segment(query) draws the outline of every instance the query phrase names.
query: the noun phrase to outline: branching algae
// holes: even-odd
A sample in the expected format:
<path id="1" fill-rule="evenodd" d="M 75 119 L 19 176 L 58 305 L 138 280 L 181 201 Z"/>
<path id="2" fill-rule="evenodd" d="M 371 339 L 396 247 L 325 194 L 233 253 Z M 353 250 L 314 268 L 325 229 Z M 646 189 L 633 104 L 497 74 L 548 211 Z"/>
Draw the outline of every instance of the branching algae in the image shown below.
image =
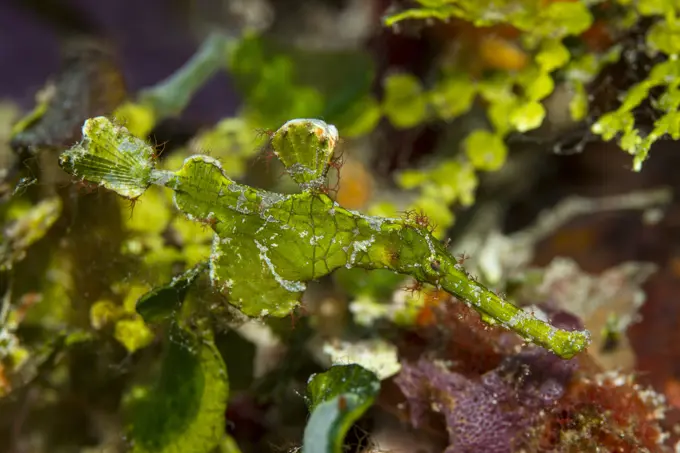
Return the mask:
<path id="1" fill-rule="evenodd" d="M 486 320 L 499 323 L 530 341 L 546 348 L 563 358 L 570 358 L 589 345 L 589 332 L 560 330 L 508 302 L 474 280 L 427 228 L 411 216 L 403 220 L 369 216 L 342 208 L 324 193 L 325 176 L 332 161 L 338 134 L 336 127 L 314 119 L 297 119 L 289 121 L 272 135 L 272 147 L 290 175 L 302 188 L 301 194 L 286 195 L 260 190 L 236 183 L 226 176 L 217 160 L 204 155 L 196 155 L 186 159 L 181 169 L 175 172 L 155 169 L 153 147 L 102 116 L 85 121 L 82 142 L 61 155 L 60 164 L 68 172 L 79 178 L 101 185 L 127 198 L 136 199 L 152 184 L 173 189 L 175 206 L 191 219 L 209 225 L 215 232 L 210 262 L 210 276 L 215 287 L 227 295 L 231 303 L 250 316 L 287 316 L 298 304 L 308 282 L 324 276 L 339 268 L 388 269 L 440 287 L 474 307 Z"/>

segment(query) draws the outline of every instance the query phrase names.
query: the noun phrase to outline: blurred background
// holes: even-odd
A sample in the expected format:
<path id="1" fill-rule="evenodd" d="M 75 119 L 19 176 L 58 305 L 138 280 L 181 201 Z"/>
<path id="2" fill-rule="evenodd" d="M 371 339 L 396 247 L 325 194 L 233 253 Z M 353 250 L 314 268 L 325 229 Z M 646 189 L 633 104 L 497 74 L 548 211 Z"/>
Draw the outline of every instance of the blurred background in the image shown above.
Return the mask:
<path id="1" fill-rule="evenodd" d="M 163 82 L 190 60 L 210 37 L 218 35 L 235 45 L 252 35 L 250 44 L 231 54 L 231 66 L 209 74 L 179 111 L 157 116 L 147 135 L 157 144 L 163 144 L 163 160 L 203 150 L 219 154 L 221 145 L 237 179 L 272 190 L 291 191 L 290 182 L 277 177 L 281 170 L 258 158 L 257 130 L 274 130 L 287 119 L 301 116 L 320 117 L 339 126 L 344 163 L 335 197 L 342 205 L 375 214 L 392 214 L 415 206 L 423 209 L 438 227 L 438 238 L 451 238 L 453 252 L 470 254 L 469 266 L 502 288 L 507 273 L 526 268 L 550 269 L 552 281 L 544 281 L 545 300 L 579 316 L 600 342 L 592 347 L 596 364 L 606 370 L 621 370 L 665 397 L 668 409 L 661 424 L 669 435 L 667 447 L 677 442 L 680 411 L 680 183 L 680 157 L 676 140 L 657 140 L 640 172 L 634 172 L 632 158 L 613 142 L 604 142 L 589 132 L 595 116 L 613 109 L 627 89 L 644 79 L 658 59 L 639 50 L 650 24 L 620 30 L 592 31 L 583 39 L 591 53 L 620 44 L 630 55 L 604 67 L 587 84 L 591 116 L 577 122 L 569 118 L 569 79 L 556 76 L 554 90 L 542 100 L 546 111 L 541 127 L 510 132 L 503 137 L 506 148 L 498 164 L 478 165 L 468 173 L 460 169 L 468 134 L 488 124 L 486 99 L 452 107 L 467 85 L 442 95 L 452 113 L 438 115 L 410 118 L 420 104 L 403 93 L 414 87 L 394 76 L 409 74 L 424 87 L 436 86 L 439 79 L 459 81 L 522 70 L 534 57 L 516 34 L 501 27 L 474 27 L 462 20 L 406 22 L 396 29 L 384 25 L 383 19 L 414 2 L 384 0 L 114 0 L 0 0 L 0 135 L 4 169 L 18 168 L 28 155 L 35 161 L 40 146 L 66 148 L 79 140 L 79 128 L 85 118 L 112 112 L 117 90 L 128 100 Z M 280 438 L 295 439 L 305 420 L 300 416 L 298 430 L 281 428 L 266 404 L 257 402 L 245 376 L 236 388 L 227 418 L 243 451 L 288 451 Z M 86 440 L 33 443 L 26 439 L 46 425 L 21 398 L 5 404 L 0 415 L 0 451 L 85 451 L 83 445 L 103 443 L 101 426 Z M 307 308 L 317 318 L 312 329 L 323 338 L 341 336 L 334 319 L 350 317 L 357 293 L 337 291 L 338 279 L 313 291 Z M 77 94 L 62 102 L 58 121 L 10 138 L 10 127 L 33 109 L 49 80 Z M 446 430 L 435 424 L 436 435 L 423 442 L 423 432 L 391 444 L 420 443 L 433 452 L 446 443 Z M 651 130 L 656 119 L 652 107 L 642 105 L 634 116 L 640 130 Z M 246 119 L 244 124 L 229 123 L 227 138 L 208 134 L 224 118 Z M 526 246 L 532 251 L 519 265 L 506 255 Z M 94 260 L 92 273 L 105 272 L 94 249 L 78 265 Z M 268 356 L 260 366 L 272 370 L 285 354 L 275 347 L 278 359 Z M 91 410 L 71 402 L 67 410 L 87 419 Z M 400 429 L 385 421 L 383 439 L 396 438 Z M 79 213 L 68 207 L 69 222 L 85 222 L 82 203 Z M 320 368 L 318 362 L 298 368 L 297 378 Z M 112 362 L 131 367 L 122 351 Z M 88 307 L 97 300 L 94 288 L 84 304 Z M 40 178 L 29 190 L 45 191 Z M 648 451 L 639 446 L 610 451 Z M 114 386 L 119 395 L 127 374 Z M 597 310 L 587 304 L 606 299 Z M 109 382 L 91 392 L 107 392 Z M 266 447 L 256 439 L 272 436 Z M 530 226 L 545 221 L 540 232 Z M 519 235 L 533 230 L 530 241 Z M 116 451 L 93 446 L 91 451 Z M 638 267 L 617 268 L 625 262 Z"/>

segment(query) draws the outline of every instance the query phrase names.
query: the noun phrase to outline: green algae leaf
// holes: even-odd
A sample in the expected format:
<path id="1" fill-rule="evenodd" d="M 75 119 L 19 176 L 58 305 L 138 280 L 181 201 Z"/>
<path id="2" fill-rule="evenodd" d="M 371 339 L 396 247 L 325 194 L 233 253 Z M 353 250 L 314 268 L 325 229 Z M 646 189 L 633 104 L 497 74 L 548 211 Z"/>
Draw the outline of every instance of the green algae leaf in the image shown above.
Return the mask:
<path id="1" fill-rule="evenodd" d="M 95 330 L 99 330 L 119 319 L 124 313 L 120 306 L 109 300 L 100 300 L 91 305 L 90 311 L 90 324 Z"/>
<path id="2" fill-rule="evenodd" d="M 119 106 L 113 113 L 113 117 L 120 123 L 125 125 L 132 135 L 141 138 L 145 138 L 153 129 L 157 121 L 156 115 L 152 106 L 127 101 Z"/>
<path id="3" fill-rule="evenodd" d="M 410 74 L 393 74 L 385 79 L 383 106 L 383 111 L 392 124 L 397 128 L 408 128 L 413 127 L 421 123 L 426 118 L 427 112 L 427 107 L 426 98 L 419 80 L 414 76 Z"/>
<path id="4" fill-rule="evenodd" d="M 660 118 L 655 121 L 655 126 L 653 131 L 650 135 L 656 139 L 666 134 L 670 135 L 673 140 L 677 140 L 680 139 L 680 112 L 676 111 L 669 111 Z"/>
<path id="5" fill-rule="evenodd" d="M 577 58 L 573 58 L 565 67 L 566 75 L 567 80 L 576 80 L 585 83 L 591 82 L 602 70 L 606 66 L 619 60 L 622 52 L 622 47 L 614 44 L 610 49 L 603 53 L 599 54 L 587 53 Z"/>
<path id="6" fill-rule="evenodd" d="M 307 401 L 310 411 L 313 411 L 322 403 L 330 400 L 341 394 L 350 393 L 356 394 L 363 399 L 375 398 L 380 388 L 379 380 L 375 374 L 359 365 L 355 364 L 348 364 L 346 365 L 335 365 L 325 372 L 310 376 L 307 386 L 309 397 Z"/>
<path id="7" fill-rule="evenodd" d="M 656 84 L 665 84 L 673 81 L 680 77 L 680 59 L 671 58 L 667 60 L 657 64 L 651 69 L 648 79 Z"/>
<path id="8" fill-rule="evenodd" d="M 593 22 L 593 18 L 585 2 L 555 2 L 549 4 L 546 8 L 542 9 L 539 16 L 536 24 L 537 28 L 536 32 L 543 35 L 558 38 L 570 35 L 578 35 L 589 29 Z"/>
<path id="9" fill-rule="evenodd" d="M 569 102 L 569 109 L 572 120 L 577 121 L 583 120 L 587 116 L 589 104 L 586 90 L 583 82 L 574 80 L 570 85 L 573 93 L 572 97 Z"/>
<path id="10" fill-rule="evenodd" d="M 511 131 L 515 127 L 511 124 L 510 117 L 520 101 L 515 97 L 509 97 L 500 100 L 492 101 L 487 108 L 487 115 L 490 122 L 496 131 L 500 136 L 504 136 Z"/>
<path id="11" fill-rule="evenodd" d="M 516 106 L 512 111 L 510 117 L 510 121 L 517 131 L 522 132 L 526 132 L 530 130 L 535 129 L 541 125 L 546 114 L 545 109 L 540 102 L 530 101 Z"/>
<path id="12" fill-rule="evenodd" d="M 677 111 L 680 106 L 680 90 L 678 84 L 680 84 L 680 80 L 677 80 L 672 84 L 668 86 L 666 90 L 656 102 L 654 107 L 660 110 L 668 112 L 671 111 Z"/>
<path id="13" fill-rule="evenodd" d="M 145 194 L 144 200 L 135 204 L 134 209 L 130 210 L 130 201 L 123 199 L 119 199 L 124 225 L 127 230 L 138 235 L 156 235 L 160 236 L 167 226 L 173 215 L 172 207 L 165 196 L 164 192 L 161 188 L 151 187 Z"/>
<path id="14" fill-rule="evenodd" d="M 645 140 L 640 136 L 639 132 L 635 129 L 630 129 L 623 134 L 620 139 L 619 143 L 622 149 L 632 154 L 636 154 L 642 151 L 641 147 L 645 146 Z"/>
<path id="15" fill-rule="evenodd" d="M 515 99 L 515 95 L 513 93 L 513 87 L 515 80 L 515 76 L 508 72 L 496 72 L 498 73 L 491 74 L 476 82 L 476 86 L 479 93 L 482 98 L 489 103 L 500 102 L 506 102 Z"/>
<path id="16" fill-rule="evenodd" d="M 366 96 L 351 105 L 338 119 L 338 123 L 343 124 L 340 126 L 344 137 L 353 138 L 365 135 L 374 130 L 382 116 L 382 111 L 380 103 L 372 96 Z"/>
<path id="17" fill-rule="evenodd" d="M 632 129 L 634 126 L 634 119 L 633 114 L 629 111 L 614 111 L 601 116 L 595 124 L 590 128 L 594 133 L 602 136 L 605 141 L 608 141 L 612 139 L 618 134 L 624 131 Z"/>
<path id="18" fill-rule="evenodd" d="M 70 346 L 88 342 L 92 342 L 96 340 L 95 336 L 91 332 L 80 330 L 76 330 L 67 334 L 64 339 L 64 346 L 68 347 Z"/>
<path id="19" fill-rule="evenodd" d="M 643 2 L 636 2 L 635 7 L 641 15 L 665 15 L 674 11 L 677 7 L 677 3 L 673 0 L 647 0 Z"/>
<path id="20" fill-rule="evenodd" d="M 127 351 L 131 354 L 147 346 L 153 341 L 154 337 L 153 333 L 146 325 L 141 317 L 137 316 L 133 316 L 131 319 L 122 319 L 116 322 L 114 333 L 114 338 L 125 347 Z"/>
<path id="21" fill-rule="evenodd" d="M 403 10 L 388 16 L 383 21 L 389 27 L 407 19 L 416 20 L 436 19 L 446 22 L 453 18 L 462 19 L 478 27 L 482 27 L 497 24 L 509 24 L 526 33 L 528 40 L 534 42 L 546 37 L 557 39 L 570 35 L 577 35 L 589 28 L 592 23 L 593 19 L 585 2 L 572 2 L 566 3 L 556 2 L 545 5 L 541 2 L 529 2 L 503 1 L 481 2 L 474 0 L 416 0 L 420 7 Z"/>
<path id="22" fill-rule="evenodd" d="M 247 75 L 237 73 L 237 78 L 243 77 L 247 80 L 243 81 L 246 104 L 240 116 L 244 117 L 248 124 L 264 128 L 275 128 L 290 118 L 313 116 L 319 115 L 324 111 L 325 97 L 319 90 L 314 87 L 300 84 L 296 81 L 295 64 L 288 56 L 276 55 L 259 62 L 262 66 L 255 72 Z M 260 60 L 256 59 L 253 64 Z"/>
<path id="23" fill-rule="evenodd" d="M 60 197 L 53 197 L 42 201 L 21 214 L 17 219 L 3 228 L 0 246 L 0 270 L 3 271 L 11 269 L 15 263 L 19 262 L 25 257 L 27 249 L 33 244 L 45 236 L 54 223 L 59 219 L 62 211 L 62 203 Z"/>
<path id="24" fill-rule="evenodd" d="M 373 403 L 380 389 L 380 381 L 374 373 L 356 364 L 332 366 L 329 370 L 323 373 L 312 375 L 308 381 L 309 405 L 311 416 L 305 428 L 303 447 L 303 453 L 341 453 L 345 435 L 353 423 L 360 418 L 363 414 Z"/>
<path id="25" fill-rule="evenodd" d="M 650 80 L 645 80 L 630 88 L 626 93 L 618 110 L 619 112 L 631 111 L 647 98 L 649 97 L 649 90 L 655 87 L 657 83 Z"/>
<path id="26" fill-rule="evenodd" d="M 457 117 L 466 112 L 471 108 L 477 92 L 475 84 L 466 76 L 460 77 L 450 77 L 445 79 L 440 82 L 429 92 L 430 102 L 439 116 L 445 120 L 450 120 Z"/>
<path id="27" fill-rule="evenodd" d="M 156 288 L 142 296 L 136 303 L 136 312 L 141 315 L 145 322 L 151 323 L 170 318 L 181 306 L 190 287 L 201 273 L 208 269 L 208 262 L 203 262 L 173 278 L 171 282 L 164 286 Z"/>
<path id="28" fill-rule="evenodd" d="M 393 26 L 399 22 L 410 19 L 438 19 L 444 21 L 461 14 L 461 8 L 448 0 L 440 0 L 438 1 L 419 1 L 424 7 L 404 10 L 384 18 L 384 24 L 389 27 Z"/>
<path id="29" fill-rule="evenodd" d="M 231 54 L 229 66 L 236 83 L 246 100 L 244 108 L 239 116 L 244 117 L 251 126 L 269 129 L 274 129 L 290 118 L 322 115 L 338 90 L 326 91 L 327 83 L 345 71 L 336 71 L 329 77 L 320 77 L 315 71 L 319 71 L 318 58 L 329 58 L 329 54 L 319 55 L 311 55 L 306 51 L 289 47 L 280 43 L 269 40 L 253 32 L 248 32 L 238 42 Z M 310 67 L 314 75 L 305 77 L 304 71 Z"/>
<path id="30" fill-rule="evenodd" d="M 405 189 L 411 189 L 419 187 L 423 189 L 423 196 L 441 200 L 447 205 L 456 201 L 466 206 L 474 203 L 474 195 L 478 182 L 473 165 L 455 160 L 445 160 L 434 168 L 426 170 L 406 170 L 398 175 L 398 184 Z"/>
<path id="31" fill-rule="evenodd" d="M 466 153 L 471 162 L 477 169 L 489 171 L 494 171 L 500 169 L 505 162 L 508 151 L 503 139 L 497 135 L 489 131 L 480 129 L 473 132 L 467 136 L 463 144 Z"/>
<path id="32" fill-rule="evenodd" d="M 223 438 L 220 442 L 216 453 L 242 453 L 236 441 L 230 436 L 225 434 Z"/>
<path id="33" fill-rule="evenodd" d="M 620 147 L 634 156 L 633 165 L 633 171 L 640 171 L 643 163 L 647 159 L 651 145 L 661 137 L 668 135 L 674 140 L 680 139 L 680 112 L 673 110 L 666 112 L 666 113 L 655 121 L 653 131 L 645 138 L 641 137 L 636 129 L 627 130 L 620 139 Z"/>
<path id="34" fill-rule="evenodd" d="M 196 334 L 174 325 L 170 332 L 159 376 L 154 385 L 147 389 L 138 390 L 128 405 L 129 431 L 133 446 L 132 453 L 207 453 L 217 446 L 223 437 L 225 426 L 225 412 L 228 398 L 229 386 L 226 367 L 219 352 L 208 334 Z"/>
<path id="35" fill-rule="evenodd" d="M 540 50 L 535 59 L 543 72 L 549 73 L 567 64 L 570 58 L 570 54 L 567 48 L 562 43 L 560 40 L 545 40 L 542 45 Z"/>
<path id="36" fill-rule="evenodd" d="M 532 101 L 540 101 L 552 93 L 554 89 L 554 82 L 551 76 L 546 72 L 539 70 L 539 68 L 533 67 L 519 75 L 518 82 L 523 88 L 527 98 Z"/>
<path id="37" fill-rule="evenodd" d="M 680 53 L 680 20 L 673 19 L 671 20 L 662 20 L 657 22 L 652 25 L 647 35 L 647 45 L 654 49 L 670 55 L 676 55 Z"/>

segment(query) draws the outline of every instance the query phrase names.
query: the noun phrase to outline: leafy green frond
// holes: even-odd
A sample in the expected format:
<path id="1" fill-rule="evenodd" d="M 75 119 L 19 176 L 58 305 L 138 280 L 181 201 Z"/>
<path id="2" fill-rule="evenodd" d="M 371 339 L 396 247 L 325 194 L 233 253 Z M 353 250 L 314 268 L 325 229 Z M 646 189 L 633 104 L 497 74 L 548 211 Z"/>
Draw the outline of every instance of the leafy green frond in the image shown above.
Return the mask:
<path id="1" fill-rule="evenodd" d="M 316 453 L 340 453 L 345 435 L 351 426 L 373 403 L 380 389 L 380 382 L 374 373 L 356 364 L 332 366 L 329 370 L 323 373 L 312 375 L 308 382 L 308 403 L 311 415 L 305 429 L 303 445 L 303 452 Z"/>
<path id="2" fill-rule="evenodd" d="M 196 334 L 174 324 L 169 333 L 165 354 L 157 381 L 151 387 L 133 389 L 128 405 L 131 441 L 134 453 L 207 453 L 217 446 L 223 437 L 225 426 L 225 413 L 229 391 L 227 372 L 223 359 L 207 333 Z"/>

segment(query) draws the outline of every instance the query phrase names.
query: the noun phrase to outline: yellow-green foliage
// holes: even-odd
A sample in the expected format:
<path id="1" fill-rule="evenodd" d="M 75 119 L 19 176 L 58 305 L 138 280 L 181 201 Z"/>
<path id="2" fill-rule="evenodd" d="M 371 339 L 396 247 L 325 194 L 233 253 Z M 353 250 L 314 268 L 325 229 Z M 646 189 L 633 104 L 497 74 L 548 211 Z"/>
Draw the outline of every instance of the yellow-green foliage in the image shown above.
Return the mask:
<path id="1" fill-rule="evenodd" d="M 570 34 L 578 34 L 586 30 L 592 22 L 592 17 L 588 10 L 588 6 L 600 2 L 596 1 L 584 2 L 561 2 L 549 3 L 538 0 L 496 0 L 486 1 L 464 0 L 416 0 L 420 7 L 410 9 L 390 16 L 385 19 L 386 25 L 390 26 L 406 19 L 421 19 L 434 18 L 442 20 L 457 18 L 471 22 L 476 26 L 486 26 L 502 23 L 508 23 L 527 33 L 532 40 L 544 37 L 560 38 Z"/>
<path id="2" fill-rule="evenodd" d="M 457 200 L 465 204 L 472 204 L 476 181 L 470 166 L 479 171 L 493 171 L 501 168 L 508 153 L 504 140 L 512 132 L 522 133 L 541 127 L 547 114 L 542 101 L 553 93 L 557 79 L 565 83 L 571 94 L 568 110 L 574 122 L 586 119 L 589 108 L 586 86 L 600 73 L 604 66 L 617 60 L 622 52 L 620 46 L 613 45 L 603 51 L 593 51 L 583 47 L 571 49 L 564 44 L 565 37 L 581 35 L 594 24 L 592 9 L 603 1 L 549 2 L 537 0 L 417 0 L 417 7 L 400 11 L 385 18 L 384 23 L 398 30 L 402 22 L 408 20 L 462 20 L 479 27 L 510 25 L 520 32 L 521 51 L 530 56 L 528 63 L 517 69 L 488 71 L 476 77 L 461 69 L 443 67 L 438 81 L 428 88 L 412 75 L 400 74 L 389 76 L 385 83 L 384 113 L 396 128 L 411 127 L 432 119 L 449 121 L 468 112 L 477 98 L 484 104 L 490 129 L 475 129 L 461 142 L 464 153 L 430 170 L 409 170 L 399 178 L 402 188 L 421 187 L 421 194 L 413 206 L 420 206 L 430 217 L 437 217 L 439 227 L 448 227 L 453 221 L 453 215 L 441 216 L 439 206 L 456 201 L 455 193 L 469 195 Z M 680 4 L 671 0 L 630 1 L 618 0 L 621 9 L 616 17 L 609 18 L 610 24 L 621 32 L 635 24 L 644 16 L 659 16 L 647 35 L 647 53 L 665 53 L 669 59 L 655 66 L 647 78 L 629 89 L 618 109 L 602 116 L 592 126 L 592 131 L 606 140 L 616 139 L 621 148 L 634 156 L 634 170 L 639 171 L 653 143 L 665 136 L 680 139 L 679 89 L 680 63 L 677 59 L 680 48 L 680 22 L 676 17 Z M 642 133 L 635 122 L 633 110 L 650 96 L 649 89 L 663 86 L 665 91 L 652 105 L 660 114 L 650 134 Z M 447 168 L 446 176 L 440 177 L 443 168 Z"/>
<path id="3" fill-rule="evenodd" d="M 639 17 L 650 16 L 658 16 L 658 20 L 649 29 L 646 38 L 648 52 L 666 54 L 667 60 L 655 65 L 646 78 L 628 90 L 619 108 L 602 116 L 593 126 L 592 130 L 606 140 L 616 139 L 621 148 L 634 156 L 634 170 L 639 171 L 648 156 L 651 145 L 667 135 L 676 140 L 680 138 L 680 114 L 677 109 L 680 104 L 680 93 L 677 88 L 680 83 L 680 62 L 678 58 L 680 51 L 680 20 L 676 17 L 680 9 L 678 2 L 670 0 L 655 0 L 634 2 L 619 0 L 619 3 L 633 9 Z M 665 92 L 657 99 L 653 99 L 652 105 L 658 112 L 659 117 L 655 122 L 652 132 L 646 135 L 636 127 L 633 110 L 650 97 L 649 91 L 653 88 L 663 88 Z"/>
<path id="4" fill-rule="evenodd" d="M 412 19 L 464 20 L 478 27 L 487 27 L 502 24 L 512 25 L 521 32 L 522 51 L 533 58 L 517 69 L 488 71 L 477 77 L 457 67 L 443 68 L 439 79 L 430 88 L 425 88 L 415 77 L 404 74 L 391 75 L 385 82 L 385 114 L 396 127 L 410 127 L 427 120 L 450 121 L 468 112 L 477 99 L 485 105 L 489 129 L 475 129 L 461 142 L 462 153 L 450 160 L 437 163 L 436 169 L 422 171 L 410 170 L 399 179 L 404 189 L 419 186 L 423 189 L 414 206 L 424 207 L 423 211 L 431 217 L 436 217 L 442 206 L 459 200 L 464 205 L 472 204 L 477 181 L 474 171 L 495 171 L 503 167 L 508 153 L 505 138 L 512 132 L 525 132 L 538 128 L 543 123 L 546 113 L 542 101 L 553 92 L 555 74 L 564 70 L 573 58 L 563 41 L 565 37 L 582 33 L 592 25 L 593 18 L 584 2 L 547 3 L 536 0 L 486 1 L 466 0 L 418 0 L 419 7 L 405 10 L 385 18 L 385 24 L 397 28 L 402 21 Z M 446 228 L 454 222 L 450 214 L 447 218 L 439 218 L 439 228 Z M 575 92 L 583 93 L 583 81 L 575 77 Z M 580 105 L 574 107 L 576 114 L 583 114 L 582 97 Z"/>
<path id="5" fill-rule="evenodd" d="M 404 10 L 385 18 L 385 24 L 398 27 L 402 21 L 413 19 L 464 20 L 480 27 L 502 24 L 511 25 L 522 32 L 521 39 L 524 50 L 532 55 L 532 61 L 523 69 L 512 74 L 504 74 L 493 90 L 483 91 L 484 80 L 478 80 L 471 84 L 443 81 L 438 84 L 452 86 L 455 92 L 445 96 L 455 101 L 452 115 L 437 102 L 432 102 L 433 110 L 445 119 L 465 112 L 469 106 L 470 93 L 477 91 L 488 102 L 487 115 L 499 138 L 511 131 L 525 132 L 540 126 L 546 116 L 541 101 L 551 94 L 554 88 L 553 78 L 556 73 L 566 80 L 573 96 L 569 106 L 573 120 L 584 120 L 589 107 L 585 87 L 600 71 L 604 65 L 619 58 L 620 48 L 614 46 L 604 53 L 588 52 L 573 56 L 563 43 L 565 36 L 583 34 L 593 23 L 593 16 L 589 9 L 604 1 L 548 2 L 533 0 L 477 1 L 473 0 L 417 0 L 418 7 Z M 628 90 L 619 109 L 602 116 L 592 127 L 592 131 L 606 140 L 616 139 L 620 147 L 634 156 L 634 170 L 639 171 L 653 143 L 666 135 L 674 139 L 680 138 L 678 107 L 678 54 L 680 50 L 680 21 L 676 18 L 680 4 L 672 0 L 616 0 L 623 12 L 612 21 L 621 30 L 632 26 L 644 17 L 653 16 L 657 19 L 648 31 L 646 39 L 647 54 L 661 53 L 668 57 L 667 61 L 657 64 L 646 78 Z M 649 97 L 649 89 L 663 86 L 665 93 L 652 104 L 660 114 L 651 133 L 642 133 L 636 125 L 633 110 Z M 473 163 L 482 164 L 488 161 L 484 158 L 470 156 L 470 151 L 465 149 Z M 424 89 L 410 88 L 411 93 L 424 92 Z M 418 106 L 418 101 L 410 100 L 410 106 Z M 409 124 L 400 119 L 395 125 Z M 518 88 L 521 94 L 516 95 L 512 87 Z"/>

